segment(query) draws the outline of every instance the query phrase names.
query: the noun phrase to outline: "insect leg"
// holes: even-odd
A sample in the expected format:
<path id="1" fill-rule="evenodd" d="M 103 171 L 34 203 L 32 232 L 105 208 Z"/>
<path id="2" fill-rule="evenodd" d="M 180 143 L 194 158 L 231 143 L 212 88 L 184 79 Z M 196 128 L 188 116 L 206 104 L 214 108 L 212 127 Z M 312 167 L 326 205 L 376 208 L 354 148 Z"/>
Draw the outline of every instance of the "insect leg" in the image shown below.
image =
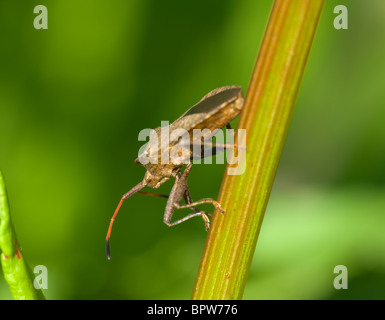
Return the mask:
<path id="1" fill-rule="evenodd" d="M 189 219 L 197 216 L 201 216 L 205 223 L 206 229 L 207 231 L 209 227 L 209 219 L 205 212 L 201 211 L 195 212 L 190 214 L 185 217 L 171 223 L 171 221 L 174 211 L 180 207 L 179 204 L 180 200 L 184 197 L 187 203 L 186 206 L 194 211 L 198 210 L 192 205 L 188 203 L 192 201 L 190 193 L 188 190 L 187 182 L 187 178 L 192 166 L 190 163 L 180 177 L 176 176 L 176 181 L 172 189 L 167 203 L 165 212 L 164 217 L 164 223 L 169 226 L 173 226 L 181 223 Z"/>
<path id="2" fill-rule="evenodd" d="M 212 203 L 222 214 L 226 212 L 225 211 L 218 202 L 213 199 L 209 198 L 207 198 L 194 202 L 192 200 L 191 194 L 188 187 L 187 182 L 188 174 L 190 173 L 192 165 L 190 164 L 189 164 L 184 172 L 182 176 L 176 183 L 177 185 L 177 183 L 180 185 L 176 186 L 174 185 L 173 189 L 177 189 L 184 190 L 184 196 L 187 204 L 185 205 L 179 205 L 179 201 L 174 201 L 174 206 L 178 209 L 190 208 L 194 208 L 197 205 L 207 203 Z"/>
<path id="3" fill-rule="evenodd" d="M 193 202 L 189 204 L 183 205 L 177 205 L 177 209 L 191 208 L 192 207 L 202 204 L 206 204 L 210 203 L 214 205 L 216 209 L 220 211 L 223 215 L 225 212 L 225 211 L 218 202 L 213 199 L 209 198 L 205 198 L 195 202 Z"/>
<path id="4" fill-rule="evenodd" d="M 213 148 L 218 147 L 225 149 L 237 149 L 246 150 L 246 147 L 244 146 L 238 146 L 238 145 L 235 141 L 234 143 L 220 144 L 213 143 L 209 141 L 204 141 L 204 146 L 212 146 Z M 231 135 L 231 136 L 235 136 L 235 133 L 233 129 L 232 128 L 230 123 L 229 123 L 227 124 L 226 125 L 226 129 L 227 133 Z"/>
<path id="5" fill-rule="evenodd" d="M 201 153 L 199 153 L 193 154 L 192 159 L 194 160 L 201 159 L 214 156 L 214 155 L 222 153 L 227 148 L 222 146 L 224 145 L 222 144 L 209 143 L 204 145 L 209 145 L 213 147 L 210 149 L 208 148 L 206 149 L 202 147 L 201 149 Z M 237 145 L 235 146 L 231 144 L 228 144 L 227 146 L 232 149 L 236 149 L 237 148 L 242 149 L 246 149 L 243 147 L 238 147 Z"/>
<path id="6" fill-rule="evenodd" d="M 165 198 L 169 199 L 169 195 L 163 194 L 154 193 L 142 191 L 138 191 L 138 193 L 151 196 Z M 192 201 L 189 190 L 187 189 L 185 193 L 184 200 L 185 198 L 186 203 L 191 203 Z M 194 211 L 202 211 L 197 208 L 193 207 L 189 208 Z M 210 216 L 212 214 L 207 213 L 206 214 Z"/>
<path id="7" fill-rule="evenodd" d="M 138 193 L 146 195 L 148 195 L 156 197 L 169 198 L 169 195 L 163 194 L 154 193 L 142 191 L 138 191 Z"/>
<path id="8" fill-rule="evenodd" d="M 201 216 L 205 223 L 205 227 L 207 232 L 209 229 L 209 219 L 205 213 L 201 211 L 199 211 L 190 214 L 186 216 L 185 217 L 173 222 L 168 221 L 164 221 L 166 225 L 170 226 L 170 227 L 181 223 L 189 219 L 197 216 Z"/>
<path id="9" fill-rule="evenodd" d="M 231 149 L 236 149 L 238 148 L 243 150 L 247 149 L 243 146 L 238 146 L 237 144 L 233 144 L 229 143 L 221 144 L 209 142 L 205 142 L 204 145 L 205 146 L 209 146 L 214 148 Z"/>
<path id="10" fill-rule="evenodd" d="M 234 135 L 234 131 L 233 131 L 230 123 L 229 122 L 226 126 L 227 131 L 230 135 Z"/>
<path id="11" fill-rule="evenodd" d="M 186 204 L 190 204 L 193 203 L 193 202 L 189 188 L 187 187 L 185 191 L 184 199 L 185 199 Z M 200 211 L 201 213 L 205 215 L 212 216 L 212 214 L 201 210 L 193 206 L 191 206 L 190 209 L 196 211 L 196 212 Z"/>

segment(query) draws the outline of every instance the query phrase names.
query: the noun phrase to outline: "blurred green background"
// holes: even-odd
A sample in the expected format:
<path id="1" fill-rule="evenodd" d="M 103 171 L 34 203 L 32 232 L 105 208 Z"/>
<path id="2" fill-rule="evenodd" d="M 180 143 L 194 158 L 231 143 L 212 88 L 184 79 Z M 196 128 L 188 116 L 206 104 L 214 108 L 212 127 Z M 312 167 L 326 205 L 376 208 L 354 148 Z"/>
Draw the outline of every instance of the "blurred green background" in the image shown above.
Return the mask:
<path id="1" fill-rule="evenodd" d="M 161 120 L 173 121 L 211 89 L 225 85 L 242 85 L 245 94 L 273 1 L 236 0 L 186 1 L 167 0 L 91 1 L 60 0 L 47 2 L 0 0 L 0 167 L 6 179 L 13 221 L 25 256 L 31 267 L 42 264 L 48 267 L 48 288 L 44 293 L 48 299 L 190 299 L 206 235 L 201 219 L 193 219 L 171 229 L 162 223 L 165 200 L 137 194 L 125 202 L 114 226 L 111 240 L 112 260 L 108 261 L 105 254 L 105 237 L 110 219 L 121 196 L 144 177 L 145 169 L 133 162 L 142 143 L 137 139 L 140 129 L 159 127 Z M 327 2 L 311 53 L 288 136 L 263 224 L 245 292 L 244 299 L 385 299 L 385 159 L 384 20 L 385 2 L 381 0 L 361 1 L 332 0 Z M 188 181 L 194 198 L 217 197 L 225 165 L 195 165 Z M 337 290 L 333 288 L 334 266 L 343 264 L 349 269 L 349 290 Z M 344 3 L 349 9 L 349 30 L 335 30 L 333 7 Z M 40 3 L 48 7 L 48 30 L 35 30 L 33 8 Z M 9 290 L 2 276 L 0 282 L 0 299 L 11 299 Z M 173 185 L 170 181 L 158 191 L 167 193 Z"/>

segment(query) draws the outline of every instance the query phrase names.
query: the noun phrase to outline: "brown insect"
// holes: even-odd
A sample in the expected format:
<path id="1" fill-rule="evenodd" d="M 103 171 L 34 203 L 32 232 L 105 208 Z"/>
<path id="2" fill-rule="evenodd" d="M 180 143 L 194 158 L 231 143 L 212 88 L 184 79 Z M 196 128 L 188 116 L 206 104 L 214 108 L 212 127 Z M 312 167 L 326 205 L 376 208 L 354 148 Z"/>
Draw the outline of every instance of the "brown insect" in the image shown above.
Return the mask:
<path id="1" fill-rule="evenodd" d="M 134 161 L 143 165 L 147 170 L 143 180 L 122 197 L 114 213 L 110 223 L 106 239 L 107 256 L 110 260 L 110 248 L 109 244 L 112 226 L 116 216 L 124 200 L 137 192 L 150 195 L 168 198 L 164 215 L 164 223 L 170 227 L 197 216 L 202 216 L 207 231 L 209 227 L 209 214 L 196 208 L 199 204 L 212 203 L 221 213 L 225 212 L 219 203 L 213 199 L 207 198 L 193 202 L 187 183 L 188 176 L 192 168 L 191 159 L 201 158 L 208 144 L 212 147 L 211 154 L 215 154 L 219 145 L 205 142 L 213 136 L 216 131 L 225 127 L 230 129 L 230 122 L 239 115 L 243 107 L 243 100 L 241 86 L 227 86 L 216 89 L 205 95 L 202 99 L 166 128 L 157 127 L 154 131 L 158 139 L 150 140 L 143 153 Z M 175 183 L 169 195 L 151 193 L 140 191 L 146 186 L 156 189 L 171 178 L 175 178 Z M 171 223 L 172 216 L 175 209 L 183 209 L 188 208 L 195 212 Z M 189 134 L 188 143 L 181 143 L 180 136 L 172 137 L 173 133 L 182 129 Z M 201 129 L 201 135 L 197 138 L 194 133 L 196 129 Z M 178 205 L 183 197 L 186 205 Z M 221 145 L 222 148 L 235 147 L 232 145 Z M 164 158 L 172 160 L 161 163 Z M 182 166 L 186 166 L 185 171 L 181 171 Z M 167 132 L 166 140 L 163 132 Z"/>

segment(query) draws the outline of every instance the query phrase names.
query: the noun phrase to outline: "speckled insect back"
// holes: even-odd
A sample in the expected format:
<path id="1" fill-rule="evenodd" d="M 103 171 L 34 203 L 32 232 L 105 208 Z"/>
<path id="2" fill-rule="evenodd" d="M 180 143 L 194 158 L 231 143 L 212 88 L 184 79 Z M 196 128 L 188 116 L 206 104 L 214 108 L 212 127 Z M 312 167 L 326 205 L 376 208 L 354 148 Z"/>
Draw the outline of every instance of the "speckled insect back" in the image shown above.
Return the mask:
<path id="1" fill-rule="evenodd" d="M 203 157 L 203 151 L 207 145 L 211 146 L 214 155 L 218 145 L 206 142 L 216 131 L 225 127 L 230 128 L 229 123 L 238 116 L 243 107 L 243 100 L 241 86 L 225 86 L 211 91 L 180 117 L 167 127 L 159 127 L 153 130 L 156 139 L 150 140 L 145 149 L 134 162 L 144 165 L 146 171 L 144 179 L 122 197 L 115 211 L 110 223 L 106 239 L 107 243 L 107 256 L 110 260 L 110 248 L 109 243 L 113 222 L 124 200 L 137 192 L 149 195 L 163 197 L 168 199 L 164 215 L 164 223 L 169 226 L 173 226 L 196 216 L 202 216 L 207 231 L 209 227 L 209 214 L 196 208 L 197 204 L 212 203 L 219 212 L 225 212 L 219 203 L 212 199 L 208 198 L 193 202 L 187 183 L 188 176 L 192 167 L 191 160 Z M 171 178 L 175 178 L 175 182 L 169 196 L 141 191 L 145 186 L 157 189 Z M 193 213 L 171 223 L 172 216 L 175 209 L 183 209 L 190 208 Z M 188 143 L 184 144 L 180 140 L 175 138 L 175 133 L 182 131 L 188 134 Z M 201 132 L 198 139 L 193 133 L 200 128 Z M 178 205 L 182 198 L 186 201 L 186 205 Z M 234 145 L 225 145 L 226 148 L 234 148 Z M 185 166 L 185 171 L 180 170 Z M 196 152 L 197 148 L 200 152 Z M 169 161 L 161 161 L 165 159 Z"/>

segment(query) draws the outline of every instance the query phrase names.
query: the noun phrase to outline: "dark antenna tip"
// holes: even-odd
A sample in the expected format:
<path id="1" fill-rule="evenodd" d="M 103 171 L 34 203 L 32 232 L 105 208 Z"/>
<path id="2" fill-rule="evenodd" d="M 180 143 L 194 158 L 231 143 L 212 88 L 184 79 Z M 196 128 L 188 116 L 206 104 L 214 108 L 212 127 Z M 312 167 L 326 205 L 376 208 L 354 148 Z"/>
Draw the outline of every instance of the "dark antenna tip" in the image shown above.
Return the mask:
<path id="1" fill-rule="evenodd" d="M 106 251 L 108 260 L 110 260 L 111 256 L 110 255 L 110 246 L 109 239 L 107 239 L 106 244 Z"/>

